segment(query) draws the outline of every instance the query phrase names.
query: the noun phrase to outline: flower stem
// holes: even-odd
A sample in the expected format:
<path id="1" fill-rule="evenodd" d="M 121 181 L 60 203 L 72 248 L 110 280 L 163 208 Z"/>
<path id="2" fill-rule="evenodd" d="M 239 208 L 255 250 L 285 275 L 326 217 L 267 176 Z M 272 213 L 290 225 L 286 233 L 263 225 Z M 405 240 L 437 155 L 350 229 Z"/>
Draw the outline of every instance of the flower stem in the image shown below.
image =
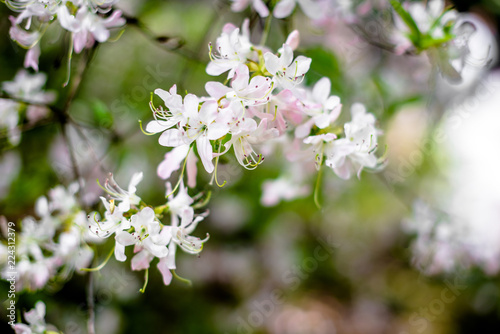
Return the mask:
<path id="1" fill-rule="evenodd" d="M 146 268 L 145 273 L 145 281 L 143 286 L 142 289 L 138 290 L 142 293 L 144 293 L 146 288 L 148 284 L 149 274 L 149 268 Z"/>
<path id="2" fill-rule="evenodd" d="M 175 270 L 171 270 L 173 277 L 174 277 L 184 283 L 188 285 L 188 286 L 192 286 L 192 282 L 189 280 L 185 278 L 181 277 L 176 274 Z"/>
<path id="3" fill-rule="evenodd" d="M 113 247 L 110 252 L 107 256 L 103 263 L 102 263 L 98 266 L 94 268 L 81 268 L 80 270 L 88 272 L 98 271 L 104 267 L 107 263 L 113 254 L 114 252 L 115 247 Z"/>
<path id="4" fill-rule="evenodd" d="M 266 42 L 270 31 L 272 19 L 272 15 L 269 15 L 266 20 L 260 43 L 260 45 L 265 45 Z"/>

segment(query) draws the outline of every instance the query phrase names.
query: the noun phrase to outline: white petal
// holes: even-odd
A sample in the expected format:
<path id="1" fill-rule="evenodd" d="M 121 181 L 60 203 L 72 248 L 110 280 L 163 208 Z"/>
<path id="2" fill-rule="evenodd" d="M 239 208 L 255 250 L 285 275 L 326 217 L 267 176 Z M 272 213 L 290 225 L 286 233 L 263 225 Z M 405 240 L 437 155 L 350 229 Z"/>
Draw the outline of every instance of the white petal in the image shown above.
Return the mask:
<path id="1" fill-rule="evenodd" d="M 196 141 L 198 153 L 205 169 L 208 173 L 212 173 L 214 170 L 214 166 L 212 162 L 213 157 L 212 154 L 212 147 L 210 142 L 206 134 L 202 134 L 202 135 L 198 137 Z"/>
<path id="2" fill-rule="evenodd" d="M 323 104 L 326 102 L 330 94 L 331 90 L 331 82 L 329 78 L 325 77 L 322 77 L 314 86 L 312 94 L 316 102 Z"/>
<path id="3" fill-rule="evenodd" d="M 164 285 L 168 285 L 167 286 L 171 283 L 173 275 L 172 274 L 169 268 L 168 263 L 168 256 L 161 258 L 157 265 L 158 270 L 159 270 L 162 275 Z"/>
<path id="4" fill-rule="evenodd" d="M 277 18 L 284 18 L 289 16 L 292 12 L 295 7 L 295 0 L 282 0 L 278 2 L 273 11 L 273 16 Z"/>
<path id="5" fill-rule="evenodd" d="M 159 144 L 163 146 L 170 147 L 175 147 L 180 146 L 185 144 L 184 138 L 183 137 L 181 133 L 178 129 L 169 129 L 162 133 L 158 140 Z"/>
<path id="6" fill-rule="evenodd" d="M 163 179 L 168 179 L 171 175 L 171 174 L 179 169 L 189 150 L 189 145 L 183 145 L 175 148 L 171 151 L 166 154 L 164 160 L 158 165 L 157 172 L 158 176 Z"/>
<path id="7" fill-rule="evenodd" d="M 267 52 L 264 56 L 266 69 L 272 74 L 275 75 L 279 69 L 280 67 L 280 62 L 278 57 L 270 52 Z"/>

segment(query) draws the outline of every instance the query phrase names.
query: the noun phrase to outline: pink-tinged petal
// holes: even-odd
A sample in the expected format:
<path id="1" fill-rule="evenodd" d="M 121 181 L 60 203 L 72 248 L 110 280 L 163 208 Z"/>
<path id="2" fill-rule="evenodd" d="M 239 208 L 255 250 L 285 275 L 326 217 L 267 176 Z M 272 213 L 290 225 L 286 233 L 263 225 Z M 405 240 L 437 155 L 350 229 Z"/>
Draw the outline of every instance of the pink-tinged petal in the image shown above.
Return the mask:
<path id="1" fill-rule="evenodd" d="M 219 82 L 207 82 L 205 85 L 205 89 L 209 95 L 211 97 L 217 100 L 218 100 L 222 97 L 224 97 L 227 93 L 231 91 L 232 90 L 228 87 Z"/>
<path id="2" fill-rule="evenodd" d="M 10 29 L 9 30 L 9 34 L 12 40 L 13 40 L 25 47 L 31 47 L 38 40 L 40 35 L 38 31 L 30 32 L 28 32 L 20 28 L 15 22 L 15 17 L 11 16 L 9 16 L 9 20 L 11 21 L 12 25 Z"/>
<path id="3" fill-rule="evenodd" d="M 183 210 L 181 214 L 181 227 L 184 227 L 192 223 L 193 222 L 194 212 L 192 208 L 187 208 Z"/>
<path id="4" fill-rule="evenodd" d="M 193 188 L 197 187 L 196 186 L 197 166 L 196 164 L 198 160 L 192 149 L 188 155 L 187 166 L 186 164 L 187 179 L 187 183 L 188 187 Z"/>
<path id="5" fill-rule="evenodd" d="M 280 61 L 278 57 L 270 52 L 268 52 L 264 54 L 265 64 L 266 69 L 272 74 L 275 75 L 280 68 Z"/>
<path id="6" fill-rule="evenodd" d="M 278 2 L 273 11 L 273 16 L 277 18 L 283 18 L 287 17 L 291 14 L 295 7 L 295 0 L 282 0 Z"/>
<path id="7" fill-rule="evenodd" d="M 342 106 L 343 105 L 339 104 L 330 112 L 329 118 L 330 116 L 330 123 L 334 122 L 339 116 L 341 112 Z"/>
<path id="8" fill-rule="evenodd" d="M 125 246 L 119 243 L 116 243 L 115 245 L 114 254 L 117 261 L 124 262 L 126 259 L 125 250 Z"/>
<path id="9" fill-rule="evenodd" d="M 18 323 L 14 325 L 13 328 L 15 332 L 15 334 L 32 334 L 32 331 L 30 327 L 24 324 Z"/>
<path id="10" fill-rule="evenodd" d="M 333 169 L 336 175 L 345 180 L 350 179 L 351 175 L 351 170 L 349 164 L 350 163 L 345 162 L 342 166 L 334 168 Z"/>
<path id="11" fill-rule="evenodd" d="M 154 257 L 154 256 L 147 251 L 146 250 L 142 250 L 142 251 L 138 253 L 132 258 L 131 263 L 131 269 L 135 271 L 144 270 L 148 268 L 149 268 L 150 263 Z"/>
<path id="12" fill-rule="evenodd" d="M 183 145 L 175 148 L 171 151 L 165 154 L 164 160 L 158 165 L 157 172 L 158 176 L 162 179 L 168 179 L 172 173 L 180 169 L 181 165 L 187 154 L 189 150 L 189 145 Z"/>
<path id="13" fill-rule="evenodd" d="M 314 100 L 319 103 L 324 104 L 327 100 L 330 95 L 331 89 L 331 82 L 329 78 L 325 77 L 323 77 L 315 84 L 312 93 Z"/>
<path id="14" fill-rule="evenodd" d="M 293 30 L 288 36 L 285 43 L 286 44 L 290 46 L 292 50 L 296 50 L 299 45 L 300 41 L 300 34 L 298 30 Z"/>
<path id="15" fill-rule="evenodd" d="M 269 14 L 269 10 L 265 4 L 262 0 L 253 0 L 253 6 L 257 13 L 262 17 L 267 17 Z"/>
<path id="16" fill-rule="evenodd" d="M 323 10 L 315 1 L 309 0 L 298 0 L 299 5 L 306 16 L 307 16 L 312 19 L 317 19 L 321 18 L 324 14 Z"/>
<path id="17" fill-rule="evenodd" d="M 25 68 L 29 68 L 29 67 L 33 68 L 37 73 L 39 69 L 38 65 L 39 59 L 39 57 L 41 52 L 40 48 L 38 44 L 35 44 L 32 48 L 28 50 L 25 56 L 24 65 Z"/>
<path id="18" fill-rule="evenodd" d="M 247 66 L 243 64 L 241 64 L 236 68 L 235 75 L 231 83 L 232 88 L 237 91 L 239 91 L 243 90 L 248 86 L 249 80 L 249 70 Z"/>
<path id="19" fill-rule="evenodd" d="M 234 24 L 230 23 L 226 23 L 223 27 L 222 32 L 229 35 L 233 33 L 236 29 L 239 29 Z M 243 0 L 245 8 L 249 5 L 248 4 L 249 0 Z M 239 2 L 243 2 L 240 0 L 239 0 Z"/>
<path id="20" fill-rule="evenodd" d="M 251 0 L 231 0 L 232 4 L 231 5 L 231 10 L 235 12 L 240 12 L 246 9 L 247 6 L 248 8 L 249 2 Z M 229 24 L 234 27 L 234 25 L 229 23 L 227 24 Z"/>
<path id="21" fill-rule="evenodd" d="M 173 275 L 172 274 L 168 266 L 168 262 L 167 261 L 168 257 L 164 257 L 162 258 L 161 258 L 157 265 L 157 267 L 160 272 L 162 276 L 164 285 L 168 286 L 171 283 Z"/>
<path id="22" fill-rule="evenodd" d="M 177 147 L 186 144 L 180 130 L 176 129 L 169 129 L 162 133 L 158 140 L 159 144 L 163 146 L 170 147 Z"/>
<path id="23" fill-rule="evenodd" d="M 73 34 L 73 38 L 74 48 L 75 53 L 79 53 L 85 48 L 87 41 L 87 31 L 81 30 L 83 31 L 78 32 Z"/>
<path id="24" fill-rule="evenodd" d="M 115 10 L 108 18 L 103 21 L 104 26 L 108 28 L 111 28 L 123 26 L 126 22 L 126 21 L 122 16 L 122 11 L 118 10 Z"/>
<path id="25" fill-rule="evenodd" d="M 315 120 L 311 119 L 309 120 L 303 124 L 297 126 L 294 133 L 296 138 L 304 138 L 309 135 L 312 127 L 314 123 L 314 121 Z"/>
<path id="26" fill-rule="evenodd" d="M 203 165 L 205 169 L 208 173 L 212 173 L 214 170 L 214 166 L 212 162 L 213 157 L 212 152 L 212 146 L 206 134 L 203 134 L 196 139 L 197 150 Z"/>

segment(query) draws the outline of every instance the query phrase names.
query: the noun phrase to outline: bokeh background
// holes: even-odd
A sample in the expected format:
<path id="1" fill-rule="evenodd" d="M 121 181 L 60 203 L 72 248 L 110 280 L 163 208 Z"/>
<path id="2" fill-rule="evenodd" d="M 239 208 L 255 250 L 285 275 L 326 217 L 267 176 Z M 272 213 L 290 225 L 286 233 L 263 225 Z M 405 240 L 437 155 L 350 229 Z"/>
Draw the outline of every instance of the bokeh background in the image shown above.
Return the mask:
<path id="1" fill-rule="evenodd" d="M 209 206 L 211 214 L 198 228 L 199 235 L 211 233 L 200 258 L 178 252 L 178 273 L 194 281 L 191 288 L 176 280 L 169 287 L 163 286 L 159 273 L 152 269 L 146 293 L 140 293 L 144 275 L 112 259 L 102 271 L 94 275 L 97 333 L 370 333 L 498 333 L 500 329 L 500 281 L 498 276 L 500 237 L 500 202 L 498 198 L 500 139 L 498 123 L 500 80 L 495 61 L 475 66 L 471 81 L 455 86 L 442 77 L 426 56 L 399 56 L 368 43 L 384 34 L 387 8 L 381 5 L 374 14 L 353 25 L 340 19 L 318 28 L 300 12 L 285 21 L 274 20 L 268 45 L 277 50 L 294 27 L 301 30 L 301 45 L 297 51 L 314 59 L 306 80 L 309 85 L 325 75 L 332 80 L 332 92 L 343 99 L 345 121 L 351 104 L 360 101 L 379 119 L 383 144 L 388 144 L 388 166 L 380 173 L 363 173 L 361 179 L 342 180 L 325 170 L 320 209 L 316 208 L 312 195 L 266 208 L 261 204 L 263 181 L 278 177 L 284 169 L 307 178 L 312 189 L 316 175 L 293 169 L 280 153 L 270 156 L 256 171 L 246 171 L 230 158 L 220 164 L 219 179 L 228 181 L 224 188 L 214 190 Z M 138 120 L 151 120 L 149 104 L 151 91 L 177 84 L 180 91 L 204 95 L 204 83 L 213 79 L 204 72 L 209 59 L 207 43 L 216 39 L 226 21 L 239 26 L 245 16 L 250 17 L 254 40 L 258 39 L 264 23 L 254 12 L 232 13 L 226 1 L 144 1 L 122 0 L 118 5 L 129 18 L 123 33 L 94 50 L 83 75 L 81 86 L 70 108 L 70 116 L 83 126 L 69 126 L 68 133 L 81 172 L 87 181 L 83 199 L 89 209 L 96 208 L 95 199 L 101 193 L 95 182 L 111 170 L 119 183 L 126 184 L 133 171 L 144 171 L 145 178 L 137 193 L 148 203 L 161 204 L 165 194 L 164 184 L 156 175 L 156 167 L 167 151 L 139 129 Z M 4 136 L 0 138 L 0 213 L 13 222 L 33 213 L 35 200 L 60 183 L 67 185 L 75 178 L 56 115 L 33 125 L 25 124 L 19 146 L 11 147 Z M 86 333 L 86 275 L 75 274 L 68 282 L 52 282 L 44 291 L 19 293 L 18 310 L 30 310 L 38 299 L 46 302 L 48 321 L 67 334 Z M 68 37 L 54 28 L 43 41 L 40 69 L 48 75 L 47 89 L 59 92 L 55 106 L 61 107 L 70 89 L 60 87 L 66 76 Z M 0 81 L 11 80 L 22 65 L 24 51 L 8 39 L 10 9 L 0 4 Z M 479 16 L 494 39 L 497 35 L 500 2 L 455 0 L 456 9 Z M 414 204 L 423 201 L 448 216 L 449 233 L 434 243 L 419 233 L 430 220 Z M 72 75 L 83 72 L 79 61 L 84 55 L 74 55 Z M 7 297 L 8 282 L 0 281 L 1 300 Z M 448 235 L 478 225 L 481 230 L 468 230 L 454 239 Z M 1 333 L 10 332 L 2 309 Z M 99 245 L 101 260 L 112 245 Z M 209 182 L 208 176 L 200 174 L 199 186 Z M 445 132 L 443 141 L 434 139 L 438 130 Z M 355 27 L 372 27 L 367 35 Z M 430 254 L 441 254 L 439 259 L 429 260 Z M 447 120 L 456 115 L 461 122 Z"/>

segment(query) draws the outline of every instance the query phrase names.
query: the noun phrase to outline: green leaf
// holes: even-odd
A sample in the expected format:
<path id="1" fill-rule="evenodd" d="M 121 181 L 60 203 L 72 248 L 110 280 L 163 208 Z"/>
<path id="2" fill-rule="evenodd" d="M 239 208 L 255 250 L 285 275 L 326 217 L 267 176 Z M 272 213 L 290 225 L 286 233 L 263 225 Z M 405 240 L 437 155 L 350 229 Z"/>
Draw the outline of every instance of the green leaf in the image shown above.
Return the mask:
<path id="1" fill-rule="evenodd" d="M 113 118 L 112 114 L 105 103 L 100 100 L 95 100 L 92 104 L 92 108 L 94 120 L 99 127 L 107 128 L 111 128 L 113 124 Z"/>

